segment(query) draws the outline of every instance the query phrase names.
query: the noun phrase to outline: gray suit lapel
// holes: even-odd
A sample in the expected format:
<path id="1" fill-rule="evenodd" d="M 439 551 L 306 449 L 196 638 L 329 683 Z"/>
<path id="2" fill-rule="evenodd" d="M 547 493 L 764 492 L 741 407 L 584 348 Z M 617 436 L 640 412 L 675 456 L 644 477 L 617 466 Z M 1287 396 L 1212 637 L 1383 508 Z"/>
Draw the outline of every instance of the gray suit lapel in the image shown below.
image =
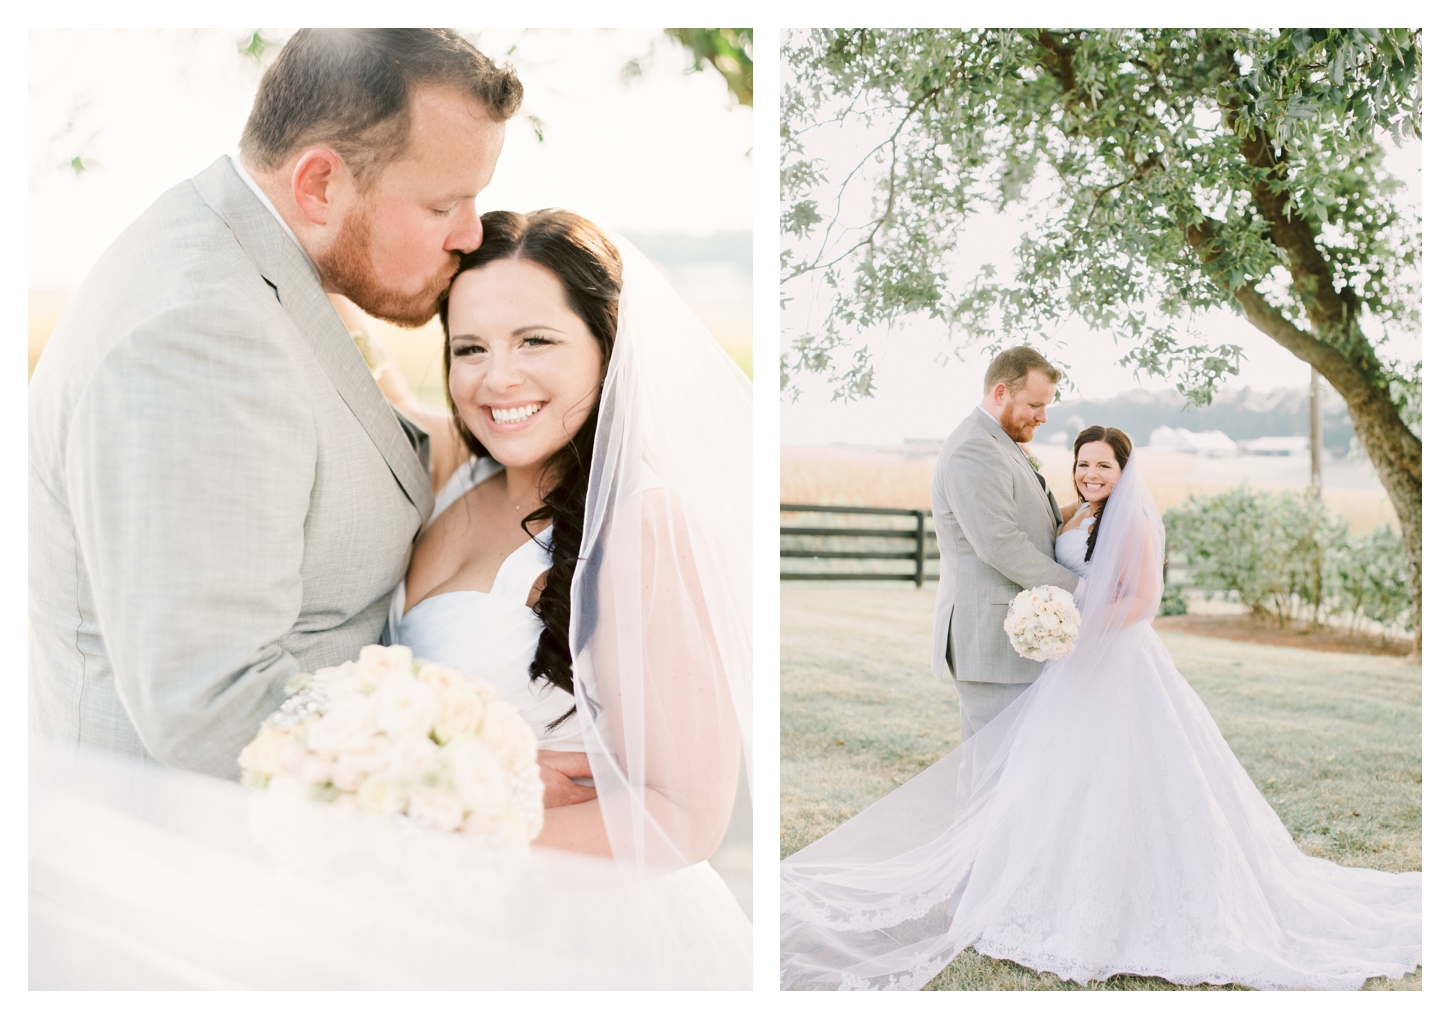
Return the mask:
<path id="1" fill-rule="evenodd" d="M 227 223 L 313 351 L 337 391 L 372 440 L 406 494 L 425 522 L 431 517 L 433 502 L 431 479 L 332 304 L 322 289 L 314 266 L 230 166 L 229 158 L 224 156 L 192 180 L 206 203 Z"/>
<path id="2" fill-rule="evenodd" d="M 1046 510 L 1054 522 L 1054 527 L 1061 525 L 1062 520 L 1053 495 L 1047 487 L 1045 481 L 1032 465 L 1018 444 L 1010 439 L 997 421 L 979 407 L 974 410 L 974 414 L 979 418 L 978 423 L 997 443 L 1005 448 L 1010 459 L 1015 453 L 1015 459 L 1030 475 Z"/>

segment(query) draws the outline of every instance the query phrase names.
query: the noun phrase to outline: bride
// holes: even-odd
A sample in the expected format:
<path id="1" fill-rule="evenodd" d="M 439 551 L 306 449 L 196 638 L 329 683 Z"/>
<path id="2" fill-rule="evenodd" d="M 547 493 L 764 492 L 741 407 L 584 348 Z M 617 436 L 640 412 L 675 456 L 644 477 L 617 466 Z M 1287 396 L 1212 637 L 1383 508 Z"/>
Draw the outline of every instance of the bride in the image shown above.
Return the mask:
<path id="1" fill-rule="evenodd" d="M 484 243 L 464 260 L 441 306 L 451 416 L 421 416 L 444 459 L 462 442 L 469 457 L 447 476 L 389 615 L 388 641 L 492 683 L 535 730 L 548 791 L 544 826 L 523 869 L 488 857 L 464 837 L 367 825 L 329 808 L 295 804 L 279 823 L 275 799 L 202 776 L 116 762 L 41 762 L 32 831 L 32 986 L 159 986 L 533 988 L 748 988 L 751 924 L 707 859 L 719 846 L 734 803 L 740 761 L 750 762 L 749 384 L 640 252 L 571 212 L 482 216 Z"/>
<path id="2" fill-rule="evenodd" d="M 1122 973 L 1158 976 L 1179 984 L 1234 983 L 1262 989 L 1357 989 L 1370 976 L 1402 977 L 1421 962 L 1421 875 L 1342 867 L 1303 854 L 1228 747 L 1201 701 L 1176 669 L 1152 626 L 1162 593 L 1164 527 L 1125 433 L 1093 426 L 1076 438 L 1075 481 L 1082 502 L 1058 538 L 1057 559 L 1085 578 L 1080 641 L 1004 711 L 945 758 L 782 864 L 781 981 L 787 989 L 919 989 L 965 948 L 1083 983 Z"/>

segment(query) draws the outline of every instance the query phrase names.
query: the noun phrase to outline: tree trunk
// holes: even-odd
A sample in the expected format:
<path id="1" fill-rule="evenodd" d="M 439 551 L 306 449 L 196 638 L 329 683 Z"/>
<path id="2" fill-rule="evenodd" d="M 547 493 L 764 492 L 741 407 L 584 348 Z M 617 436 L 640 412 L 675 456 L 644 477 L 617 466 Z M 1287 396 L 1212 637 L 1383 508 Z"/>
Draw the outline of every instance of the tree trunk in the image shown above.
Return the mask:
<path id="1" fill-rule="evenodd" d="M 1421 653 L 1422 587 L 1422 443 L 1405 425 L 1387 392 L 1376 386 L 1339 351 L 1298 329 L 1247 283 L 1235 293 L 1250 323 L 1316 369 L 1344 398 L 1357 435 L 1375 469 L 1399 519 L 1408 560 L 1413 608 L 1414 657 L 1417 661 Z"/>
<path id="2" fill-rule="evenodd" d="M 1340 348 L 1296 326 L 1247 282 L 1233 292 L 1250 324 L 1313 368 L 1343 397 L 1358 437 L 1392 503 L 1399 520 L 1408 561 L 1413 609 L 1413 659 L 1419 661 L 1422 641 L 1422 442 L 1404 423 L 1385 386 L 1376 384 L 1379 366 L 1368 343 L 1352 319 L 1348 322 L 1348 347 L 1359 355 L 1353 362 Z M 1219 250 L 1213 220 L 1185 226 L 1186 237 L 1207 267 L 1216 259 Z M 1327 301 L 1317 303 L 1321 309 Z"/>
<path id="3" fill-rule="evenodd" d="M 1309 420 L 1308 424 L 1310 463 L 1310 488 L 1317 499 L 1322 499 L 1322 456 L 1323 452 L 1322 431 L 1322 416 L 1320 410 L 1320 397 L 1319 374 L 1317 370 L 1311 367 L 1308 406 Z"/>
<path id="4" fill-rule="evenodd" d="M 1421 547 L 1422 444 L 1400 417 L 1374 349 L 1358 326 L 1358 296 L 1348 287 L 1336 290 L 1332 270 L 1318 246 L 1318 226 L 1292 207 L 1285 166 L 1264 135 L 1252 131 L 1241 141 L 1240 150 L 1248 165 L 1268 171 L 1252 188 L 1256 205 L 1266 221 L 1271 238 L 1286 257 L 1286 266 L 1312 332 L 1301 329 L 1254 288 L 1255 281 L 1247 281 L 1231 292 L 1251 324 L 1314 369 L 1345 399 L 1355 431 L 1387 492 L 1400 522 L 1409 567 L 1413 613 L 1413 659 L 1420 659 L 1422 606 Z M 1186 238 L 1210 273 L 1225 282 L 1213 266 L 1220 253 L 1215 220 L 1207 218 L 1184 227 Z M 1230 105 L 1224 112 L 1231 126 L 1237 118 L 1238 110 Z"/>

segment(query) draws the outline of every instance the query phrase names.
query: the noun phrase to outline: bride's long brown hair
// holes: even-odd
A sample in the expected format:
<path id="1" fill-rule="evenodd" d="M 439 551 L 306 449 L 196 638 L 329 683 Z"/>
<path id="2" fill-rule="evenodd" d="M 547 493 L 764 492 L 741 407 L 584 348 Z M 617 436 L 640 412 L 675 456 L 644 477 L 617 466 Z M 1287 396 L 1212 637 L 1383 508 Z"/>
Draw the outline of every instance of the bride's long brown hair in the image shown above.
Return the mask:
<path id="1" fill-rule="evenodd" d="M 1082 446 L 1091 442 L 1106 442 L 1112 448 L 1120 469 L 1125 469 L 1132 447 L 1132 441 L 1126 433 L 1114 427 L 1093 425 L 1086 427 L 1077 436 L 1074 443 L 1073 474 L 1075 492 L 1084 503 L 1088 501 L 1085 495 L 1077 484 L 1076 475 L 1076 463 Z M 1109 497 L 1100 509 L 1096 523 L 1090 530 L 1086 550 L 1085 561 L 1091 561 L 1098 534 L 1102 527 L 1102 521 L 1106 514 Z"/>
<path id="2" fill-rule="evenodd" d="M 570 308 L 583 320 L 598 343 L 607 369 L 616 337 L 623 268 L 620 253 L 597 225 L 574 213 L 554 208 L 523 214 L 496 210 L 482 216 L 483 240 L 479 248 L 461 258 L 459 274 L 500 259 L 526 260 L 548 270 L 561 282 Z M 535 610 L 545 626 L 530 671 L 531 679 L 542 678 L 573 695 L 572 658 L 569 646 L 570 592 L 582 537 L 584 506 L 598 417 L 598 396 L 592 410 L 574 437 L 546 461 L 543 475 L 551 486 L 542 496 L 543 505 L 522 520 L 525 533 L 530 522 L 552 521 L 551 566 Z M 448 334 L 448 292 L 438 302 L 444 333 L 444 388 L 456 428 L 470 451 L 479 456 L 488 456 L 485 446 L 465 427 L 446 383 L 452 365 Z M 549 727 L 573 715 L 573 708 Z"/>

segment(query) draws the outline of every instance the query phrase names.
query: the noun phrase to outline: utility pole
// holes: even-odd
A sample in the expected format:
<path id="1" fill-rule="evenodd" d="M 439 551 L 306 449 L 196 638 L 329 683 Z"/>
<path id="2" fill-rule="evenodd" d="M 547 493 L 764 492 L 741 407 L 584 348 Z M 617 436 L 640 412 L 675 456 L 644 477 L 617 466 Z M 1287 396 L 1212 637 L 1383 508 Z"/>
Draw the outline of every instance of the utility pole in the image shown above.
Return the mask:
<path id="1" fill-rule="evenodd" d="M 1322 490 L 1322 426 L 1320 409 L 1319 372 L 1311 367 L 1309 394 L 1309 424 L 1310 470 L 1310 489 L 1313 497 L 1320 498 Z"/>

